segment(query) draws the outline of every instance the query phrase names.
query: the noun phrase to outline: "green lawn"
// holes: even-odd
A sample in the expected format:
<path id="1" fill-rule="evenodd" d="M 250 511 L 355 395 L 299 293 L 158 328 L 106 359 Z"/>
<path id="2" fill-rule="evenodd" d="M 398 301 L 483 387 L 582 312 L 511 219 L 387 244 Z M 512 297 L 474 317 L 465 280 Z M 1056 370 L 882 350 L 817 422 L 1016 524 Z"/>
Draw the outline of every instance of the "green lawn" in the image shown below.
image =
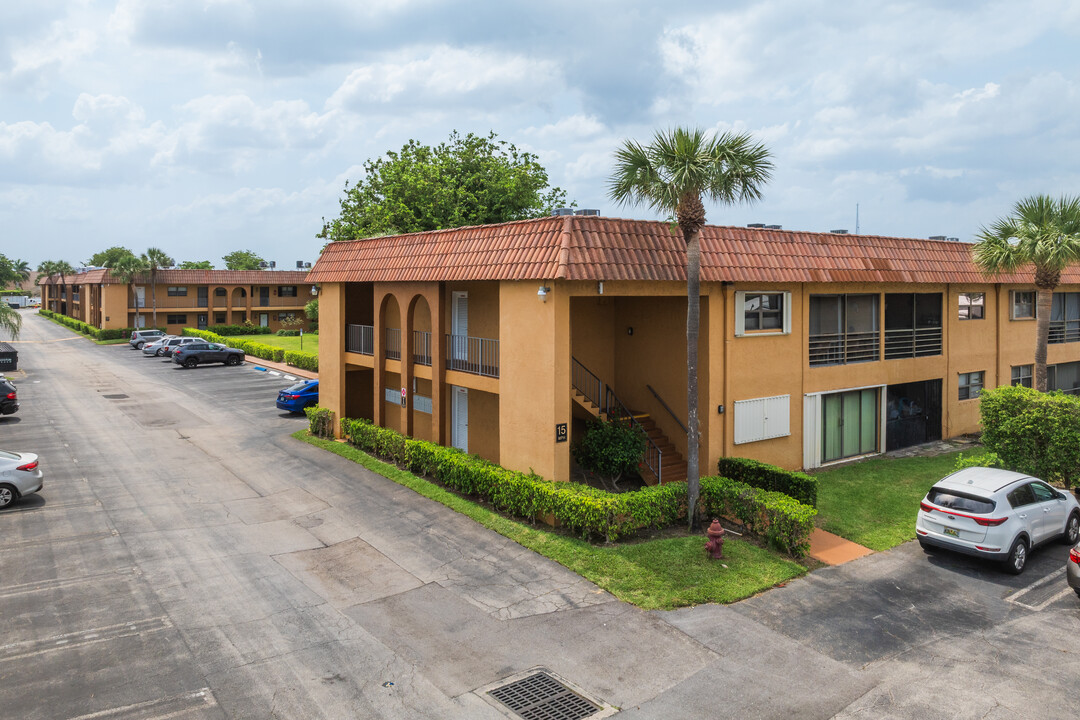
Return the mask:
<path id="1" fill-rule="evenodd" d="M 476 503 L 463 498 L 429 481 L 374 458 L 346 444 L 312 437 L 306 429 L 294 433 L 293 437 L 342 456 L 469 517 L 478 523 L 572 570 L 623 600 L 644 609 L 667 609 L 705 603 L 730 603 L 753 595 L 805 573 L 805 566 L 746 541 L 727 539 L 724 546 L 725 560 L 708 561 L 704 549 L 706 538 L 702 535 L 682 536 L 628 543 L 593 544 L 547 528 L 507 518 Z"/>
<path id="2" fill-rule="evenodd" d="M 305 333 L 303 337 L 288 337 L 269 334 L 230 336 L 225 339 L 230 340 L 248 340 L 276 347 L 281 347 L 288 351 L 301 351 L 318 355 L 319 339 L 319 334 Z M 303 346 L 301 349 L 301 338 Z"/>
<path id="3" fill-rule="evenodd" d="M 884 550 L 915 538 L 914 527 L 918 505 L 934 482 L 953 471 L 959 453 L 955 452 L 932 457 L 886 458 L 873 459 L 814 473 L 819 482 L 817 526 L 874 550 Z M 981 448 L 967 453 L 983 453 Z"/>

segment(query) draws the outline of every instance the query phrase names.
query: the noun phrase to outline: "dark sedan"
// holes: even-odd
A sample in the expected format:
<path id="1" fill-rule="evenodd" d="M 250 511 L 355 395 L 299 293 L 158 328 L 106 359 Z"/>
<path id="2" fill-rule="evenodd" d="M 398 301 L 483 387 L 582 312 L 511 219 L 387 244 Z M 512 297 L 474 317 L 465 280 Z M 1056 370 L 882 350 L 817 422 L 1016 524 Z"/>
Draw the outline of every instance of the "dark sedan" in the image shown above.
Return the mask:
<path id="1" fill-rule="evenodd" d="M 319 380 L 303 380 L 279 392 L 276 401 L 276 408 L 295 413 L 303 412 L 305 408 L 317 405 L 319 394 L 318 390 Z"/>
<path id="2" fill-rule="evenodd" d="M 16 385 L 4 376 L 0 376 L 0 415 L 6 415 L 15 413 L 19 408 Z"/>
<path id="3" fill-rule="evenodd" d="M 172 352 L 172 360 L 186 368 L 193 368 L 200 364 L 218 362 L 233 366 L 241 364 L 245 359 L 245 353 L 241 350 L 220 344 L 202 341 L 179 346 Z"/>

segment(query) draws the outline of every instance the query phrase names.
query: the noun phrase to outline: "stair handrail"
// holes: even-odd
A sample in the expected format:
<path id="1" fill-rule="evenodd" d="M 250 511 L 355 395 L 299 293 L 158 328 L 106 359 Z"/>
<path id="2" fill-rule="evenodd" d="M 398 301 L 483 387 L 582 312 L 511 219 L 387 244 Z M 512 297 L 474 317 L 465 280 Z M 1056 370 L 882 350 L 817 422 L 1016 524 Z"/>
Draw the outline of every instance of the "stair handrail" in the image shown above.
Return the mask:
<path id="1" fill-rule="evenodd" d="M 604 385 L 605 402 L 604 411 L 607 415 L 609 420 L 613 418 L 627 420 L 631 428 L 637 430 L 646 441 L 646 447 L 644 455 L 644 462 L 657 478 L 657 485 L 662 484 L 662 452 L 640 423 L 619 399 L 609 386 Z"/>
<path id="2" fill-rule="evenodd" d="M 688 434 L 689 432 L 687 427 L 671 409 L 654 388 L 650 385 L 646 384 L 647 389 L 651 392 L 661 405 L 672 417 L 683 431 L 683 432 Z"/>
<path id="3" fill-rule="evenodd" d="M 602 390 L 604 386 L 598 376 L 593 373 L 576 358 L 572 357 L 572 370 L 571 381 L 572 387 L 598 408 L 602 410 L 604 406 Z"/>

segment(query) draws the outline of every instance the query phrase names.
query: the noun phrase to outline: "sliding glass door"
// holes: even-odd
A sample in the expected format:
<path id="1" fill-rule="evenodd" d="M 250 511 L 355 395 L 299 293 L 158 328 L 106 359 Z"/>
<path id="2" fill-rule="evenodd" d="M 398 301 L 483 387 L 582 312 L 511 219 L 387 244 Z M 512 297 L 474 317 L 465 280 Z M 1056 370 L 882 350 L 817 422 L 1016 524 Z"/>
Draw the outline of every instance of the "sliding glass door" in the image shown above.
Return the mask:
<path id="1" fill-rule="evenodd" d="M 829 462 L 855 456 L 877 452 L 879 448 L 879 388 L 866 389 L 832 394 L 822 396 L 822 462 Z"/>

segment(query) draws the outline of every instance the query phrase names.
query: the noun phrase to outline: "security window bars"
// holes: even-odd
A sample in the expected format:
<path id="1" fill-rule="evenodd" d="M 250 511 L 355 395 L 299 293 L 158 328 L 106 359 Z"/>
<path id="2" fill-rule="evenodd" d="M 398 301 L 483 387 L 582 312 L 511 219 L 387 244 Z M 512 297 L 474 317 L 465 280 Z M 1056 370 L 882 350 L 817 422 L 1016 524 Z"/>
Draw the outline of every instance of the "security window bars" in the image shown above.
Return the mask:
<path id="1" fill-rule="evenodd" d="M 985 293 L 960 293 L 959 298 L 959 320 L 969 320 L 984 319 L 985 315 Z"/>
<path id="2" fill-rule="evenodd" d="M 751 294 L 744 295 L 744 327 L 745 331 L 766 330 L 783 330 L 783 305 L 784 293 L 771 293 Z"/>
<path id="3" fill-rule="evenodd" d="M 964 373 L 959 374 L 959 391 L 958 400 L 964 400 L 973 399 L 978 397 L 984 384 L 984 371 Z"/>
<path id="4" fill-rule="evenodd" d="M 1033 371 L 1033 365 L 1012 366 L 1011 370 L 1011 386 L 1020 386 L 1029 388 L 1033 387 L 1032 381 Z"/>
<path id="5" fill-rule="evenodd" d="M 1012 291 L 1012 303 L 1011 318 L 1015 320 L 1018 319 L 1031 319 L 1035 318 L 1036 301 L 1036 293 L 1033 291 Z"/>

